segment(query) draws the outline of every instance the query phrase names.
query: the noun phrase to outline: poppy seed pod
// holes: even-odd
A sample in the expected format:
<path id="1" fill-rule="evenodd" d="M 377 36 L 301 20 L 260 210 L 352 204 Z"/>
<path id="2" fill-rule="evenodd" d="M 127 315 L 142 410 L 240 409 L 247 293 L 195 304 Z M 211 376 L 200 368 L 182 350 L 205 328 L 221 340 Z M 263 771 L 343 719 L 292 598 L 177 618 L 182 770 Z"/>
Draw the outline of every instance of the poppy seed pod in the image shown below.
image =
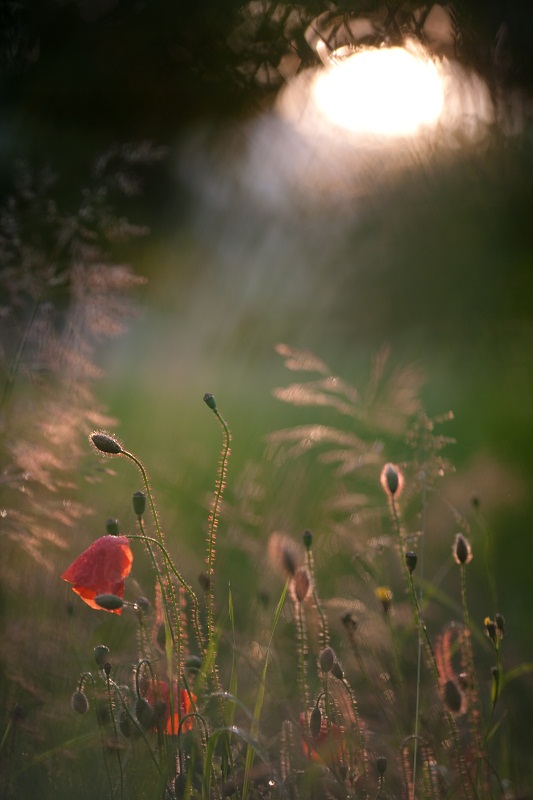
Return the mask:
<path id="1" fill-rule="evenodd" d="M 468 564 L 472 559 L 472 553 L 470 545 L 467 539 L 460 532 L 455 535 L 453 550 L 453 554 L 457 564 Z"/>
<path id="2" fill-rule="evenodd" d="M 120 454 L 124 451 L 116 438 L 104 432 L 95 432 L 90 435 L 90 440 L 96 449 L 105 454 L 112 455 Z"/>

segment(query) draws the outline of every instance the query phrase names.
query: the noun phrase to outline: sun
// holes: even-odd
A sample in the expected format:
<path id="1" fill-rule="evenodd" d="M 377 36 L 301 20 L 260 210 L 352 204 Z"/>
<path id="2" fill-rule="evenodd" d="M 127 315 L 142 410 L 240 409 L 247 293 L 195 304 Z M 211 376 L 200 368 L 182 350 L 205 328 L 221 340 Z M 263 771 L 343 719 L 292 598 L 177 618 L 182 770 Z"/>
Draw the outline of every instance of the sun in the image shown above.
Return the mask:
<path id="1" fill-rule="evenodd" d="M 416 135 L 426 128 L 435 127 L 444 106 L 444 89 L 436 64 L 425 52 L 403 47 L 364 49 L 342 59 L 331 58 L 329 67 L 318 74 L 313 85 L 313 98 L 318 110 L 329 122 L 355 134 L 372 134 L 385 137 L 400 137 Z"/>

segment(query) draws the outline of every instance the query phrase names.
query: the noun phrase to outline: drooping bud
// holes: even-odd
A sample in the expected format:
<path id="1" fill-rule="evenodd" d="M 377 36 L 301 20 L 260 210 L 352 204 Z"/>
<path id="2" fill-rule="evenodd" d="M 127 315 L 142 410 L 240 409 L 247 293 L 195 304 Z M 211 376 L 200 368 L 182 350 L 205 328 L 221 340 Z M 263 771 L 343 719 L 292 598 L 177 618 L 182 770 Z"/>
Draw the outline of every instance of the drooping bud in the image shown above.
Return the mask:
<path id="1" fill-rule="evenodd" d="M 381 485 L 387 495 L 391 498 L 400 495 L 403 488 L 404 480 L 403 475 L 397 466 L 391 463 L 387 463 L 383 468 L 380 478 Z"/>
<path id="2" fill-rule="evenodd" d="M 408 551 L 405 555 L 405 560 L 408 571 L 412 574 L 416 568 L 418 559 L 417 554 L 413 551 Z"/>
<path id="3" fill-rule="evenodd" d="M 376 759 L 376 768 L 379 775 L 382 776 L 385 774 L 387 767 L 387 758 L 384 756 L 378 756 Z"/>
<path id="4" fill-rule="evenodd" d="M 155 721 L 154 709 L 146 699 L 139 696 L 136 702 L 135 712 L 137 719 L 142 728 L 149 729 L 154 727 Z"/>
<path id="5" fill-rule="evenodd" d="M 306 599 L 309 593 L 311 584 L 309 572 L 304 566 L 297 569 L 292 582 L 292 586 L 295 598 L 298 602 L 303 603 Z"/>
<path id="6" fill-rule="evenodd" d="M 322 650 L 319 656 L 319 662 L 321 670 L 325 673 L 330 672 L 336 659 L 335 654 L 332 648 L 328 646 Z"/>
<path id="7" fill-rule="evenodd" d="M 139 610 L 146 614 L 150 611 L 150 603 L 148 599 L 144 596 L 140 596 L 135 602 L 135 604 Z"/>
<path id="8" fill-rule="evenodd" d="M 95 647 L 93 653 L 96 664 L 100 667 L 103 667 L 108 660 L 110 652 L 109 648 L 105 645 L 102 644 Z"/>
<path id="9" fill-rule="evenodd" d="M 119 523 L 117 519 L 109 518 L 106 522 L 106 530 L 108 535 L 119 536 Z"/>
<path id="10" fill-rule="evenodd" d="M 78 714 L 84 714 L 88 711 L 89 707 L 89 703 L 87 697 L 84 692 L 78 690 L 73 692 L 71 696 L 71 707 L 74 712 Z"/>
<path id="11" fill-rule="evenodd" d="M 311 736 L 316 739 L 320 733 L 322 725 L 322 717 L 320 709 L 317 703 L 313 709 L 310 716 L 309 723 L 309 728 Z"/>
<path id="12" fill-rule="evenodd" d="M 104 432 L 94 432 L 89 437 L 94 447 L 101 452 L 110 455 L 122 454 L 123 449 L 116 438 Z"/>
<path id="13" fill-rule="evenodd" d="M 472 553 L 470 545 L 467 539 L 464 537 L 462 533 L 458 532 L 455 537 L 452 551 L 457 564 L 468 564 L 472 559 Z"/>
<path id="14" fill-rule="evenodd" d="M 203 399 L 206 404 L 211 410 L 216 411 L 217 409 L 217 405 L 214 397 L 212 393 L 208 393 L 204 394 Z"/>
<path id="15" fill-rule="evenodd" d="M 444 701 L 448 709 L 455 714 L 459 714 L 461 711 L 463 703 L 463 696 L 456 684 L 453 680 L 447 680 L 444 686 Z"/>
<path id="16" fill-rule="evenodd" d="M 339 680 L 343 680 L 344 678 L 344 673 L 342 668 L 338 660 L 335 660 L 332 666 L 330 671 L 333 676 Z"/>
<path id="17" fill-rule="evenodd" d="M 313 542 L 313 535 L 311 531 L 309 530 L 305 530 L 302 537 L 304 545 L 308 551 L 311 547 Z"/>
<path id="18" fill-rule="evenodd" d="M 124 602 L 119 596 L 112 594 L 104 593 L 94 597 L 94 602 L 101 608 L 108 611 L 113 611 L 123 608 Z"/>
<path id="19" fill-rule="evenodd" d="M 142 517 L 145 511 L 146 505 L 146 496 L 144 492 L 139 490 L 134 493 L 132 497 L 133 510 L 137 517 Z"/>
<path id="20" fill-rule="evenodd" d="M 505 634 L 505 618 L 498 612 L 495 616 L 495 621 L 498 632 L 501 639 Z"/>

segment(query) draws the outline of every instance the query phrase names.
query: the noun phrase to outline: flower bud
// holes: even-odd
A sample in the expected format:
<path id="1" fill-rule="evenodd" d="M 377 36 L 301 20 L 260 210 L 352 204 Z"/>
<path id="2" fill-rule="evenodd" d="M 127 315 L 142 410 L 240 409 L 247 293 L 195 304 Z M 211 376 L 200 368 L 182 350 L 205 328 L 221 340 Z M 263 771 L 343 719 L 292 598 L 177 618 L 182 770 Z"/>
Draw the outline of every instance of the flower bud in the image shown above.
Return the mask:
<path id="1" fill-rule="evenodd" d="M 109 518 L 106 522 L 106 530 L 108 535 L 119 536 L 119 523 L 117 519 Z"/>
<path id="2" fill-rule="evenodd" d="M 90 440 L 96 449 L 103 453 L 110 455 L 120 454 L 124 451 L 116 438 L 104 432 L 95 432 L 90 435 Z"/>
<path id="3" fill-rule="evenodd" d="M 144 596 L 140 596 L 140 597 L 136 599 L 135 604 L 139 610 L 147 614 L 150 610 L 150 603 L 148 599 Z"/>
<path id="4" fill-rule="evenodd" d="M 378 756 L 376 759 L 376 768 L 379 775 L 382 776 L 385 774 L 387 767 L 387 758 L 384 756 Z"/>
<path id="5" fill-rule="evenodd" d="M 330 672 L 336 659 L 335 658 L 335 653 L 331 647 L 325 647 L 321 652 L 319 656 L 319 662 L 321 670 L 325 673 Z"/>
<path id="6" fill-rule="evenodd" d="M 315 739 L 320 734 L 322 723 L 322 717 L 320 709 L 317 703 L 313 709 L 310 716 L 309 723 L 309 728 L 311 736 Z"/>
<path id="7" fill-rule="evenodd" d="M 139 696 L 136 702 L 135 712 L 139 723 L 143 728 L 148 729 L 154 727 L 155 719 L 154 709 L 146 699 Z"/>
<path id="8" fill-rule="evenodd" d="M 88 711 L 89 707 L 88 699 L 84 692 L 78 690 L 73 692 L 71 696 L 71 707 L 74 712 L 78 714 L 84 714 Z"/>
<path id="9" fill-rule="evenodd" d="M 303 534 L 303 543 L 308 551 L 311 547 L 313 542 L 313 535 L 311 531 L 309 530 L 305 530 Z"/>
<path id="10" fill-rule="evenodd" d="M 301 603 L 305 601 L 309 593 L 311 584 L 309 573 L 305 567 L 301 567 L 297 569 L 292 582 L 294 595 L 297 601 Z"/>
<path id="11" fill-rule="evenodd" d="M 412 574 L 416 567 L 418 558 L 416 553 L 412 551 L 408 551 L 405 555 L 406 564 L 408 571 Z"/>
<path id="12" fill-rule="evenodd" d="M 109 648 L 105 645 L 102 644 L 95 647 L 93 653 L 96 664 L 101 668 L 107 662 L 110 652 Z"/>
<path id="13" fill-rule="evenodd" d="M 495 616 L 495 620 L 496 626 L 497 627 L 500 638 L 504 638 L 503 637 L 505 633 L 505 618 L 499 613 L 498 612 Z"/>
<path id="14" fill-rule="evenodd" d="M 380 480 L 383 489 L 390 498 L 400 494 L 402 490 L 404 481 L 402 473 L 397 466 L 391 463 L 386 463 L 381 473 Z"/>
<path id="15" fill-rule="evenodd" d="M 335 660 L 330 670 L 332 675 L 339 680 L 343 680 L 344 678 L 344 673 L 342 668 L 338 660 Z"/>
<path id="16" fill-rule="evenodd" d="M 497 638 L 497 627 L 495 622 L 488 617 L 486 617 L 484 621 L 485 632 L 494 644 Z"/>
<path id="17" fill-rule="evenodd" d="M 134 513 L 139 517 L 140 517 L 144 514 L 146 506 L 146 496 L 144 492 L 139 490 L 134 493 L 132 499 Z"/>
<path id="18" fill-rule="evenodd" d="M 94 602 L 103 609 L 109 611 L 113 611 L 123 608 L 124 602 L 121 598 L 116 595 L 107 593 L 103 593 L 94 597 Z"/>
<path id="19" fill-rule="evenodd" d="M 107 662 L 103 664 L 103 670 L 106 676 L 109 677 L 111 673 L 112 669 L 112 667 L 111 663 Z"/>
<path id="20" fill-rule="evenodd" d="M 214 397 L 211 393 L 208 393 L 204 394 L 203 399 L 206 404 L 211 410 L 216 411 L 217 407 L 216 402 Z"/>
<path id="21" fill-rule="evenodd" d="M 458 714 L 461 710 L 463 700 L 463 696 L 456 684 L 453 680 L 447 680 L 444 686 L 444 702 L 448 709 L 453 713 Z"/>
<path id="22" fill-rule="evenodd" d="M 460 532 L 455 535 L 453 550 L 453 554 L 455 559 L 458 564 L 468 564 L 473 558 L 470 545 L 467 539 Z"/>
<path id="23" fill-rule="evenodd" d="M 190 672 L 197 672 L 201 669 L 202 661 L 200 657 L 195 655 L 190 655 L 185 662 L 185 668 Z"/>

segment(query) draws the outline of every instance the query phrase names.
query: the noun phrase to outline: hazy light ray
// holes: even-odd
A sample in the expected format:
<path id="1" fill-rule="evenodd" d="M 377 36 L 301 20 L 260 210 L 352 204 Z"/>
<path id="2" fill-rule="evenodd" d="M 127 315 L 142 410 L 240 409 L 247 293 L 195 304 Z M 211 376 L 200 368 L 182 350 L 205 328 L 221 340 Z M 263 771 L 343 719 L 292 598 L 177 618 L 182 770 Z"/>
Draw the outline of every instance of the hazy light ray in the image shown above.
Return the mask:
<path id="1" fill-rule="evenodd" d="M 436 65 L 430 58 L 400 47 L 361 50 L 340 61 L 333 60 L 330 67 L 317 75 L 313 88 L 313 96 L 318 109 L 330 122 L 353 133 L 393 137 L 413 135 L 425 127 L 432 127 L 437 123 L 444 104 L 444 90 Z"/>

